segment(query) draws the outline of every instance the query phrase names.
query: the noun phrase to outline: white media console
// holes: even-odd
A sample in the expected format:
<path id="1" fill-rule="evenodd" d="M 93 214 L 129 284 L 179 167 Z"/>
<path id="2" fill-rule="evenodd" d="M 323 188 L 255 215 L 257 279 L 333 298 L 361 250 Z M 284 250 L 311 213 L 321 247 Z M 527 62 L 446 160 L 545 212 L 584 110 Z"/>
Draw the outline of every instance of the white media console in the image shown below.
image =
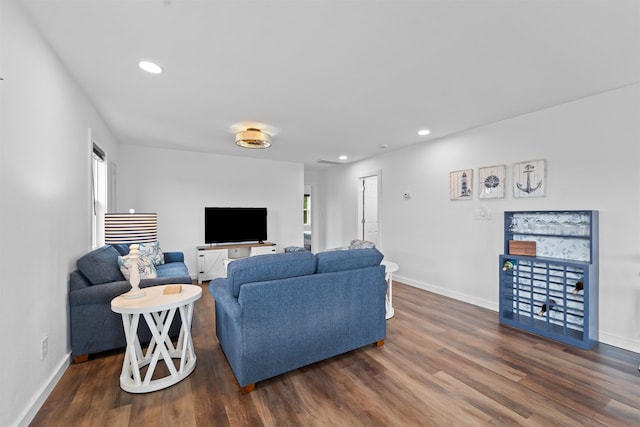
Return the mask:
<path id="1" fill-rule="evenodd" d="M 277 244 L 269 242 L 257 243 L 226 244 L 199 246 L 197 247 L 198 277 L 198 284 L 202 284 L 203 281 L 209 281 L 216 278 L 222 277 L 226 277 L 226 267 L 229 261 L 236 259 L 252 256 L 268 254 L 277 252 Z"/>

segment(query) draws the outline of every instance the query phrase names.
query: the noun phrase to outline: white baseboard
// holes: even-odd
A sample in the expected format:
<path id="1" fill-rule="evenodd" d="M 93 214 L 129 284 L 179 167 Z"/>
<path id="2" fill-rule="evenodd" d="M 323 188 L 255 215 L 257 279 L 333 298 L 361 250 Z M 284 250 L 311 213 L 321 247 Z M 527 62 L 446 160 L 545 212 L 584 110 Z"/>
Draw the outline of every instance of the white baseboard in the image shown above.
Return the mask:
<path id="1" fill-rule="evenodd" d="M 459 292 L 439 287 L 429 284 L 417 281 L 394 274 L 393 276 L 393 280 L 421 289 L 458 300 L 488 309 L 493 311 L 498 312 L 498 304 L 491 301 L 473 297 Z"/>
<path id="2" fill-rule="evenodd" d="M 71 361 L 71 355 L 69 352 L 61 361 L 51 375 L 48 380 L 28 404 L 26 409 L 19 418 L 16 426 L 23 427 L 28 427 L 48 397 L 51 393 L 62 376 L 70 365 Z"/>
<path id="3" fill-rule="evenodd" d="M 492 310 L 498 312 L 499 308 L 497 303 L 469 296 L 464 294 L 428 284 L 420 282 L 394 274 L 393 279 L 404 284 L 458 300 Z M 599 331 L 599 342 L 633 352 L 640 353 L 640 342 L 637 340 L 631 340 L 601 331 Z M 638 362 L 640 366 L 640 357 Z"/>
<path id="4" fill-rule="evenodd" d="M 640 353 L 640 342 L 637 340 L 631 340 L 614 335 L 606 333 L 599 331 L 599 342 L 616 347 L 631 351 L 636 353 Z M 640 364 L 640 357 L 637 362 Z"/>

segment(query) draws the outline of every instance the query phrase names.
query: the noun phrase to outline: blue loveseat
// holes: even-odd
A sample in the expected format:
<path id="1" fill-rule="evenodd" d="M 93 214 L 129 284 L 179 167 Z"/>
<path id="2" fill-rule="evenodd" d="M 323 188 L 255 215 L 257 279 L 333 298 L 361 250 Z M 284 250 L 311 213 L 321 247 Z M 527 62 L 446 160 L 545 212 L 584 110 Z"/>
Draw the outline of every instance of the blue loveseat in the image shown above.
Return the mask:
<path id="1" fill-rule="evenodd" d="M 214 279 L 208 287 L 215 300 L 216 333 L 223 351 L 243 392 L 251 391 L 257 382 L 369 344 L 383 345 L 386 334 L 385 311 L 385 296 L 387 288 L 384 266 L 380 265 L 383 256 L 376 248 L 332 251 L 315 255 L 310 252 L 298 252 L 264 255 L 237 260 L 229 264 L 226 278 Z"/>
<path id="2" fill-rule="evenodd" d="M 131 286 L 122 274 L 117 264 L 119 256 L 128 254 L 129 248 L 125 245 L 105 245 L 86 254 L 76 262 L 77 269 L 70 274 L 69 294 L 72 357 L 77 362 L 86 361 L 89 354 L 125 347 L 126 343 L 121 315 L 113 312 L 110 304 L 112 299 L 130 290 Z M 172 283 L 191 284 L 192 280 L 184 261 L 183 252 L 163 252 L 164 263 L 156 266 L 157 278 L 140 280 L 140 288 Z M 145 322 L 140 322 L 139 331 L 141 342 L 150 341 L 151 335 Z M 180 325 L 179 318 L 175 318 L 170 330 L 171 337 L 177 335 Z"/>

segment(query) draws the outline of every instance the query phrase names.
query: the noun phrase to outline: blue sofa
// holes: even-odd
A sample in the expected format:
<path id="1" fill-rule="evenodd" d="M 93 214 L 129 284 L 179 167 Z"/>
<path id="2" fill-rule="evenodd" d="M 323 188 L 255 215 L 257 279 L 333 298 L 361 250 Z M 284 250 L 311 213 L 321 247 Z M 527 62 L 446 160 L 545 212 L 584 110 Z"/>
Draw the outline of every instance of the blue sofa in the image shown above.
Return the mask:
<path id="1" fill-rule="evenodd" d="M 89 354 L 125 347 L 126 343 L 121 315 L 113 312 L 110 305 L 112 299 L 130 290 L 131 286 L 121 273 L 117 264 L 118 256 L 128 254 L 128 247 L 124 245 L 106 245 L 90 252 L 79 259 L 76 264 L 77 269 L 70 274 L 69 295 L 72 356 L 75 362 L 81 362 L 87 360 Z M 158 278 L 140 280 L 140 288 L 172 283 L 191 284 L 192 280 L 184 261 L 183 252 L 164 252 L 164 264 L 155 266 Z M 139 331 L 141 342 L 149 342 L 151 334 L 145 322 L 140 322 Z M 169 333 L 175 337 L 179 332 L 180 320 L 175 318 Z"/>
<path id="2" fill-rule="evenodd" d="M 376 248 L 343 250 L 319 253 L 315 255 L 310 252 L 294 252 L 256 256 L 234 261 L 228 265 L 227 278 L 214 279 L 208 287 L 215 300 L 216 332 L 221 347 L 243 392 L 251 391 L 257 382 L 369 344 L 383 345 L 386 334 L 385 311 L 385 296 L 387 288 L 384 266 L 380 265 L 383 256 Z"/>

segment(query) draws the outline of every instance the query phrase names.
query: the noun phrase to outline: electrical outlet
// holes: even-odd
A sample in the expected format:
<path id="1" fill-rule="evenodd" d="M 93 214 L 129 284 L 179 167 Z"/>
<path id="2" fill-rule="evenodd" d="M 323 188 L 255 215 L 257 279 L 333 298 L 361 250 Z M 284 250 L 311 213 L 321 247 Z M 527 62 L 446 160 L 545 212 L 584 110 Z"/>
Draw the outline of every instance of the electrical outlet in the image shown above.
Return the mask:
<path id="1" fill-rule="evenodd" d="M 40 360 L 44 360 L 48 353 L 48 338 L 46 335 L 41 341 L 41 355 Z"/>

